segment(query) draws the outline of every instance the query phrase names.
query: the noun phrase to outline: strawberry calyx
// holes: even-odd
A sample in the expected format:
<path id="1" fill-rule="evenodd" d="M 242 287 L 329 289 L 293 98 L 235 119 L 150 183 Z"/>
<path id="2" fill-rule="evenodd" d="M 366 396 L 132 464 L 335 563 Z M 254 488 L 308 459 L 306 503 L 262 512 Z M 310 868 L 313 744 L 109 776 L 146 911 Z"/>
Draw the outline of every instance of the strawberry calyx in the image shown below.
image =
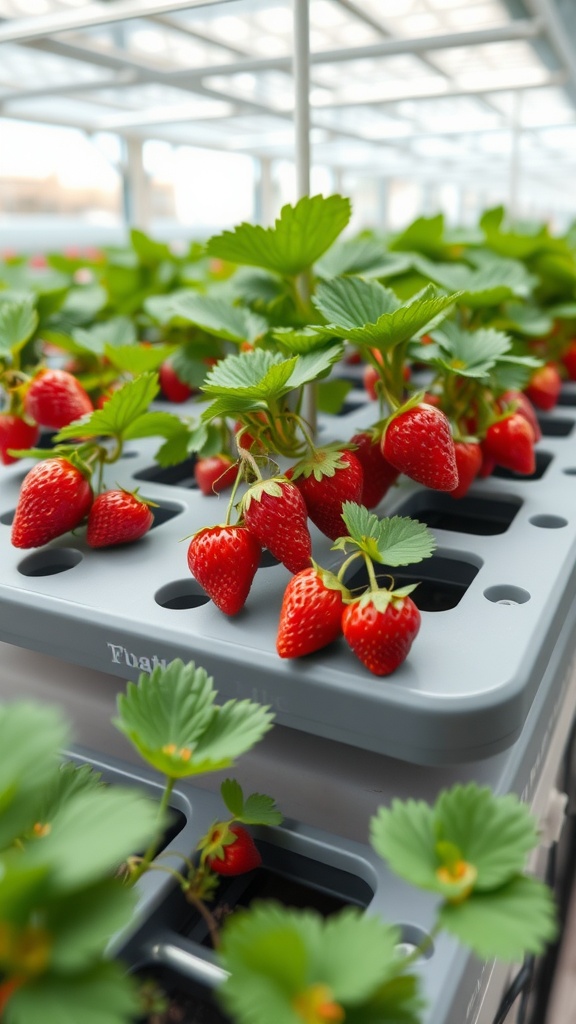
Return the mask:
<path id="1" fill-rule="evenodd" d="M 370 580 L 370 587 L 359 596 L 352 597 L 344 602 L 348 604 L 356 604 L 361 608 L 371 604 L 379 613 L 385 613 L 390 606 L 395 607 L 400 606 L 403 602 L 417 587 L 417 583 L 411 584 L 395 589 L 393 577 L 389 576 L 391 583 L 389 588 L 379 586 L 373 571 L 373 567 L 367 563 Z"/>
<path id="2" fill-rule="evenodd" d="M 329 590 L 339 591 L 342 595 L 344 601 L 347 602 L 352 598 L 349 590 L 338 576 L 322 567 L 311 558 L 311 566 L 314 570 L 325 588 Z"/>
<path id="3" fill-rule="evenodd" d="M 282 497 L 282 485 L 291 482 L 284 475 L 258 480 L 251 485 L 242 499 L 240 506 L 243 514 L 249 507 L 252 501 L 261 501 L 265 495 L 277 498 Z"/>
<path id="4" fill-rule="evenodd" d="M 423 389 L 414 393 L 405 401 L 401 405 L 397 405 L 388 417 L 381 421 L 378 426 L 382 426 L 379 435 L 383 442 L 383 440 L 390 425 L 395 419 L 404 413 L 425 403 L 426 393 Z"/>
<path id="5" fill-rule="evenodd" d="M 338 470 L 348 468 L 348 462 L 342 458 L 343 451 L 352 450 L 357 446 L 351 443 L 340 443 L 336 442 L 319 448 L 313 448 L 309 455 L 291 468 L 290 478 L 294 481 L 301 477 L 306 479 L 312 476 L 319 482 L 325 477 L 334 477 Z"/>
<path id="6" fill-rule="evenodd" d="M 201 865 L 204 865 L 206 861 L 212 859 L 223 860 L 225 856 L 225 847 L 232 845 L 238 839 L 237 835 L 233 832 L 231 827 L 235 820 L 234 817 L 227 822 L 216 821 L 214 822 L 207 833 L 200 839 L 197 845 L 197 849 L 200 853 L 201 857 Z"/>

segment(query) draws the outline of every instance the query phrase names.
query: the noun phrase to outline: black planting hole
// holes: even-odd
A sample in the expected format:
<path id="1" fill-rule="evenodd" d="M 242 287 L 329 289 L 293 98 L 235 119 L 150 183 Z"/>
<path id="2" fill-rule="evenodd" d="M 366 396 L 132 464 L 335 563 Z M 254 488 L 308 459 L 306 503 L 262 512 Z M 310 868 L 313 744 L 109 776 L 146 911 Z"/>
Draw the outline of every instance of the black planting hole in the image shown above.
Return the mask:
<path id="1" fill-rule="evenodd" d="M 163 965 L 143 966 L 134 975 L 138 980 L 144 1006 L 148 1008 L 138 1020 L 138 1024 L 174 1024 L 179 1021 L 183 1024 L 231 1024 L 230 1019 L 217 1006 L 213 992 L 210 987 L 182 972 L 171 969 Z"/>
<path id="2" fill-rule="evenodd" d="M 567 418 L 538 417 L 541 431 L 543 437 L 566 437 L 570 435 L 574 427 L 575 421 Z"/>
<path id="3" fill-rule="evenodd" d="M 194 467 L 196 459 L 193 456 L 176 465 L 167 467 L 163 467 L 156 465 L 144 469 L 133 475 L 135 479 L 172 486 L 179 486 L 187 488 L 198 488 L 194 476 Z"/>
<path id="4" fill-rule="evenodd" d="M 155 593 L 154 598 L 157 604 L 166 609 L 177 610 L 189 609 L 199 607 L 205 604 L 210 600 L 203 588 L 192 578 L 172 582 L 162 587 Z"/>
<path id="5" fill-rule="evenodd" d="M 435 554 L 430 558 L 412 567 L 402 567 L 391 571 L 396 589 L 414 583 L 419 584 L 410 596 L 421 611 L 435 612 L 448 610 L 457 606 L 478 572 L 478 567 L 471 563 Z M 361 566 L 345 580 L 346 585 L 355 593 L 359 594 L 370 586 L 365 566 Z M 389 586 L 390 580 L 386 574 L 377 572 L 376 577 L 381 586 Z"/>
<path id="6" fill-rule="evenodd" d="M 171 505 L 167 503 L 157 502 L 151 508 L 154 518 L 151 528 L 151 530 L 169 521 L 184 511 L 183 507 L 176 505 Z"/>
<path id="7" fill-rule="evenodd" d="M 552 453 L 540 451 L 536 451 L 536 465 L 533 474 L 521 474 L 510 470 L 500 466 L 496 466 L 492 473 L 493 476 L 505 479 L 510 479 L 523 481 L 536 480 L 541 479 L 553 459 Z"/>
<path id="8" fill-rule="evenodd" d="M 508 529 L 522 504 L 519 498 L 496 499 L 475 497 L 470 495 L 456 501 L 447 493 L 422 491 L 414 495 L 398 510 L 398 514 L 411 516 L 432 528 L 483 536 L 502 534 Z"/>
<path id="9" fill-rule="evenodd" d="M 348 415 L 355 412 L 366 403 L 367 397 L 365 392 L 356 391 L 351 393 L 351 395 L 356 395 L 356 401 L 351 397 L 346 398 L 338 412 L 334 414 L 338 417 Z"/>
<path id="10" fill-rule="evenodd" d="M 79 550 L 71 548 L 45 548 L 26 557 L 18 566 L 18 571 L 23 575 L 29 577 L 44 577 L 58 574 L 73 568 L 81 562 L 83 556 Z"/>
<path id="11" fill-rule="evenodd" d="M 0 515 L 0 522 L 4 525 L 11 525 L 14 519 L 16 509 L 12 509 Z"/>
<path id="12" fill-rule="evenodd" d="M 310 908 L 327 917 L 350 905 L 365 909 L 373 898 L 373 891 L 367 882 L 348 871 L 315 860 L 292 850 L 286 850 L 271 843 L 258 839 L 257 843 L 263 862 L 261 867 L 242 875 L 221 879 L 213 911 L 217 919 L 227 915 L 237 907 L 248 907 L 254 899 L 276 900 L 285 906 L 296 908 Z M 192 940 L 211 947 L 211 943 L 205 922 L 191 907 L 189 917 L 180 930 Z"/>
<path id="13" fill-rule="evenodd" d="M 52 431 L 46 430 L 42 430 L 36 443 L 35 447 L 47 450 L 54 448 L 54 438 L 59 431 L 54 430 Z"/>
<path id="14" fill-rule="evenodd" d="M 263 568 L 270 567 L 280 564 L 280 562 L 267 548 L 263 549 L 259 564 L 259 568 Z"/>
<path id="15" fill-rule="evenodd" d="M 576 390 L 568 387 L 564 385 L 558 398 L 557 405 L 565 407 L 576 407 Z"/>

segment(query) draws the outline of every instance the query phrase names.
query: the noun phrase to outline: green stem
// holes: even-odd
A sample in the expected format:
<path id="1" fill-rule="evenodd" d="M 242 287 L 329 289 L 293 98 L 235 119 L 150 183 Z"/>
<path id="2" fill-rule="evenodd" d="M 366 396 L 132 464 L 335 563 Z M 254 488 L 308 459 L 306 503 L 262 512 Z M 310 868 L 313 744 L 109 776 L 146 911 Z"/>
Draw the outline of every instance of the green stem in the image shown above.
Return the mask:
<path id="1" fill-rule="evenodd" d="M 441 930 L 441 926 L 439 922 L 436 922 L 431 930 L 429 934 L 427 934 L 420 944 L 413 949 L 402 961 L 404 967 L 413 963 L 426 954 L 426 953 L 432 946 L 434 940 Z"/>
<path id="2" fill-rule="evenodd" d="M 186 891 L 186 898 L 189 903 L 197 909 L 207 925 L 214 949 L 217 949 L 220 944 L 220 939 L 219 932 L 216 920 L 214 916 L 206 906 L 203 901 L 190 891 Z"/>
<path id="3" fill-rule="evenodd" d="M 363 553 L 358 550 L 347 557 L 339 569 L 337 576 L 338 581 L 342 582 L 346 571 L 349 565 Z"/>
<path id="4" fill-rule="evenodd" d="M 361 552 L 364 558 L 367 570 L 368 577 L 369 581 L 369 591 L 376 591 L 380 589 L 377 581 L 373 563 L 371 559 L 365 552 Z"/>
<path id="5" fill-rule="evenodd" d="M 157 835 L 152 841 L 147 849 L 131 879 L 133 885 L 148 869 L 156 854 L 160 840 Z M 166 776 L 165 788 L 159 803 L 157 819 L 159 826 L 162 822 L 165 814 L 169 806 L 169 803 L 176 780 L 172 777 Z"/>

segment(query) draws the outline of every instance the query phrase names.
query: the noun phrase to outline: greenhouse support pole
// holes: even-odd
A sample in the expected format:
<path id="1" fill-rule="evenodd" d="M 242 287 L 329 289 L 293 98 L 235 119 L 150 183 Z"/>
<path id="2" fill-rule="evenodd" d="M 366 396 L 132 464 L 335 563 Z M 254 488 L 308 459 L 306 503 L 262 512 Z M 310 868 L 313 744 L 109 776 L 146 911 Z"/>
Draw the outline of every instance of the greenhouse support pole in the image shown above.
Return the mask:
<path id="1" fill-rule="evenodd" d="M 293 64 L 294 86 L 295 91 L 294 102 L 295 159 L 297 199 L 301 198 L 310 194 L 310 45 L 309 0 L 294 0 Z M 309 427 L 312 434 L 316 435 L 317 423 L 317 389 L 315 384 L 310 384 L 304 387 L 302 406 L 302 414 Z M 310 297 L 310 281 L 306 275 L 301 275 L 296 285 L 304 302 L 308 302 Z"/>
<path id="2" fill-rule="evenodd" d="M 509 171 L 509 212 L 512 222 L 518 217 L 520 208 L 519 199 L 520 177 L 520 152 L 522 127 L 521 122 L 522 94 L 515 92 L 512 97 L 511 138 L 510 164 Z"/>
<path id="3" fill-rule="evenodd" d="M 148 199 L 148 184 L 143 164 L 143 140 L 136 138 L 124 138 L 123 182 L 124 210 L 125 221 L 128 227 L 146 230 L 149 222 L 150 214 Z"/>

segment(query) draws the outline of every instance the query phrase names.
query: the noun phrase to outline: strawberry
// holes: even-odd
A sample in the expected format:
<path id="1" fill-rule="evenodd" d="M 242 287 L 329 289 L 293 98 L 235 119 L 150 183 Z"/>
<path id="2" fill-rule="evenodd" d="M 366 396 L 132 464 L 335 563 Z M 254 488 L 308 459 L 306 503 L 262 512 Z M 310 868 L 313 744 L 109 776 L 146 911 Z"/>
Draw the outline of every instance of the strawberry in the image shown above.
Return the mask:
<path id="1" fill-rule="evenodd" d="M 491 455 L 487 453 L 484 442 L 481 442 L 480 448 L 481 446 L 482 461 L 477 475 L 480 479 L 484 479 L 491 475 L 496 466 L 496 462 Z"/>
<path id="2" fill-rule="evenodd" d="M 246 602 L 261 556 L 261 545 L 245 526 L 219 525 L 202 529 L 191 538 L 187 556 L 189 569 L 198 582 L 221 611 L 230 616 L 237 614 Z"/>
<path id="3" fill-rule="evenodd" d="M 93 548 L 107 547 L 134 541 L 143 536 L 151 527 L 155 518 L 149 504 L 134 493 L 119 489 L 104 492 L 96 497 L 90 509 L 88 517 L 86 540 L 89 546 Z"/>
<path id="4" fill-rule="evenodd" d="M 554 363 L 549 363 L 534 372 L 524 391 L 533 405 L 542 410 L 549 411 L 556 406 L 561 389 L 562 381 L 557 367 Z"/>
<path id="5" fill-rule="evenodd" d="M 77 379 L 65 370 L 48 369 L 39 371 L 32 380 L 24 394 L 23 403 L 26 415 L 48 429 L 58 430 L 94 410 L 89 396 Z"/>
<path id="6" fill-rule="evenodd" d="M 40 430 L 37 424 L 28 422 L 20 417 L 9 413 L 0 413 L 0 460 L 5 466 L 17 461 L 16 457 L 8 454 L 9 449 L 26 449 L 34 446 L 38 439 Z"/>
<path id="7" fill-rule="evenodd" d="M 456 462 L 458 470 L 459 481 L 457 487 L 449 493 L 455 498 L 461 498 L 466 495 L 472 483 L 479 473 L 483 463 L 483 456 L 481 447 L 478 442 L 469 442 L 457 441 L 455 445 Z"/>
<path id="8" fill-rule="evenodd" d="M 206 860 L 209 866 L 214 872 L 226 876 L 233 876 L 243 874 L 258 868 L 262 863 L 262 859 L 251 835 L 243 825 L 235 823 L 230 825 L 215 827 L 210 837 L 210 846 L 214 845 L 215 853 L 207 855 Z M 233 837 L 230 842 L 231 833 Z"/>
<path id="9" fill-rule="evenodd" d="M 567 349 L 564 353 L 561 360 L 566 372 L 568 379 L 572 381 L 576 381 L 576 339 L 571 340 Z"/>
<path id="10" fill-rule="evenodd" d="M 495 422 L 487 430 L 483 446 L 487 455 L 494 459 L 496 464 L 515 472 L 525 475 L 531 475 L 535 469 L 534 439 L 532 428 L 521 413 L 514 413 L 509 416 Z"/>
<path id="11" fill-rule="evenodd" d="M 24 478 L 12 526 L 12 544 L 18 548 L 38 547 L 78 526 L 89 511 L 93 498 L 90 483 L 80 470 L 65 458 L 52 458 L 36 464 Z"/>
<path id="12" fill-rule="evenodd" d="M 221 454 L 197 459 L 194 468 L 194 478 L 202 494 L 207 496 L 217 494 L 226 489 L 232 487 L 236 479 L 238 471 L 238 466 L 228 455 Z"/>
<path id="13" fill-rule="evenodd" d="M 533 405 L 528 397 L 524 392 L 515 390 L 509 390 L 502 395 L 498 403 L 498 407 L 503 411 L 507 405 L 512 405 L 514 411 L 523 416 L 531 426 L 533 432 L 534 442 L 540 440 L 542 435 L 541 428 Z"/>
<path id="14" fill-rule="evenodd" d="M 352 451 L 332 448 L 323 448 L 315 450 L 310 458 L 297 464 L 294 468 L 292 478 L 303 496 L 310 519 L 325 535 L 334 540 L 343 535 L 345 530 L 341 516 L 343 502 L 350 501 L 360 504 L 364 481 L 364 474 L 361 464 Z"/>
<path id="15" fill-rule="evenodd" d="M 355 434 L 350 441 L 355 445 L 354 454 L 363 468 L 363 487 L 359 503 L 370 509 L 375 508 L 398 478 L 400 472 L 389 464 L 382 454 L 380 440 L 375 440 L 372 434 L 366 431 Z"/>
<path id="16" fill-rule="evenodd" d="M 308 513 L 304 499 L 297 486 L 285 477 L 276 477 L 268 480 L 257 481 L 247 491 L 242 502 L 244 521 L 250 533 L 294 574 L 310 566 L 311 562 L 311 539 L 307 524 Z"/>
<path id="17" fill-rule="evenodd" d="M 453 491 L 459 482 L 454 445 L 447 417 L 441 410 L 425 403 L 420 403 L 397 414 L 390 420 L 382 438 L 382 454 L 387 461 L 401 472 L 430 488 L 442 491 Z"/>
<path id="18" fill-rule="evenodd" d="M 411 598 L 392 591 L 378 590 L 367 592 L 345 608 L 342 619 L 342 629 L 347 642 L 355 654 L 374 675 L 390 675 L 406 658 L 420 627 L 421 619 L 419 611 Z"/>
<path id="19" fill-rule="evenodd" d="M 278 653 L 282 658 L 300 657 L 314 652 L 329 644 L 341 634 L 341 621 L 344 608 L 344 597 L 349 597 L 349 593 L 332 573 L 314 565 L 293 576 L 285 590 L 281 610 L 276 645 Z"/>
<path id="20" fill-rule="evenodd" d="M 376 385 L 381 378 L 380 374 L 376 368 L 371 364 L 366 364 L 366 365 L 363 371 L 363 385 L 368 395 L 371 400 L 376 400 L 378 396 Z"/>
<path id="21" fill-rule="evenodd" d="M 163 396 L 169 401 L 175 403 L 181 403 L 186 401 L 194 393 L 194 389 L 187 384 L 179 377 L 170 361 L 166 361 L 159 367 L 159 380 Z"/>

